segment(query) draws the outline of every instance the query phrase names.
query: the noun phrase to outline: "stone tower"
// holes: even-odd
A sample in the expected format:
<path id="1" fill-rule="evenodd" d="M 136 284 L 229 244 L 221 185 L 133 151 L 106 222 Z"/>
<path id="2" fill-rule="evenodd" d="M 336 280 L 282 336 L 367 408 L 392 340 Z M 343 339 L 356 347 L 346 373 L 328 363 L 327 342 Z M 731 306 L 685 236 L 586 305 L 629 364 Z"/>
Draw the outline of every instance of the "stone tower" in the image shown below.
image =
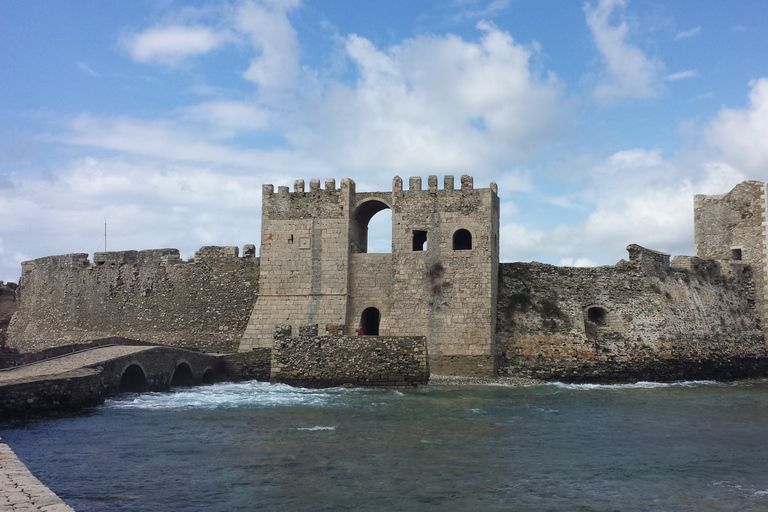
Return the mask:
<path id="1" fill-rule="evenodd" d="M 356 192 L 353 180 L 343 179 L 338 190 L 334 179 L 326 180 L 322 190 L 319 180 L 311 180 L 308 192 L 302 180 L 296 180 L 293 193 L 281 186 L 275 194 L 273 185 L 264 185 L 263 192 L 259 293 L 239 350 L 273 346 L 273 327 L 278 324 L 302 325 L 318 324 L 330 333 L 354 334 L 361 327 L 366 335 L 426 336 L 432 374 L 487 375 L 495 374 L 495 333 L 499 246 L 499 202 L 495 182 L 488 189 L 474 189 L 472 177 L 464 175 L 456 189 L 453 176 L 445 176 L 443 188 L 439 188 L 437 176 L 429 176 L 426 190 L 422 188 L 421 178 L 410 178 L 407 191 L 399 177 L 394 178 L 391 192 Z M 375 214 L 384 209 L 392 210 L 392 254 L 368 253 L 368 223 Z"/>
<path id="2" fill-rule="evenodd" d="M 720 260 L 726 268 L 747 264 L 752 267 L 755 284 L 755 305 L 759 313 L 764 332 L 768 333 L 768 281 L 766 277 L 768 270 L 768 241 L 766 237 L 768 212 L 766 198 L 768 194 L 768 186 L 764 183 L 756 181 L 746 181 L 739 184 L 726 194 L 712 195 L 695 195 L 694 202 L 695 253 L 697 257 Z"/>

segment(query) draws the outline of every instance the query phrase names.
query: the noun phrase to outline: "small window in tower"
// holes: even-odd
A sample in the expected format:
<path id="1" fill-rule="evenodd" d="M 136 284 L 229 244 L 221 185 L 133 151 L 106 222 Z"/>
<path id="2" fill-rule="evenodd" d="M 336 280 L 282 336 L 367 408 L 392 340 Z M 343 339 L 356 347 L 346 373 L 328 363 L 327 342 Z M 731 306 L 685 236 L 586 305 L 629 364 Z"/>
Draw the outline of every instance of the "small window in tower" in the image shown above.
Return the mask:
<path id="1" fill-rule="evenodd" d="M 464 229 L 459 229 L 454 233 L 452 246 L 454 251 L 465 250 L 472 250 L 472 235 L 468 230 Z"/>
<path id="2" fill-rule="evenodd" d="M 413 242 L 412 249 L 414 252 L 421 251 L 425 251 L 427 246 L 427 231 L 413 230 Z"/>
<path id="3" fill-rule="evenodd" d="M 734 260 L 742 260 L 742 249 L 740 248 L 732 248 L 731 251 L 731 259 Z"/>

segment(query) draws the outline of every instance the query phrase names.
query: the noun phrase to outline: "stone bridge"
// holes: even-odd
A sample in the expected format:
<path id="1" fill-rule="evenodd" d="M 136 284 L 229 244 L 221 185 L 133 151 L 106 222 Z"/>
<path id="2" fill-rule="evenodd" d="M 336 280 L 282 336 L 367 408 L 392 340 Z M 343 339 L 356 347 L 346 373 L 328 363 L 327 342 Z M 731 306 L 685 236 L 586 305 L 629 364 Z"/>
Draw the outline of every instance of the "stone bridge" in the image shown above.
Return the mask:
<path id="1" fill-rule="evenodd" d="M 118 345 L 98 347 L 38 362 L 20 367 L 0 370 L 0 419 L 37 416 L 101 404 L 105 398 L 121 392 L 165 391 L 174 386 L 189 386 L 212 383 L 224 378 L 225 366 L 222 357 L 165 346 L 139 346 Z"/>

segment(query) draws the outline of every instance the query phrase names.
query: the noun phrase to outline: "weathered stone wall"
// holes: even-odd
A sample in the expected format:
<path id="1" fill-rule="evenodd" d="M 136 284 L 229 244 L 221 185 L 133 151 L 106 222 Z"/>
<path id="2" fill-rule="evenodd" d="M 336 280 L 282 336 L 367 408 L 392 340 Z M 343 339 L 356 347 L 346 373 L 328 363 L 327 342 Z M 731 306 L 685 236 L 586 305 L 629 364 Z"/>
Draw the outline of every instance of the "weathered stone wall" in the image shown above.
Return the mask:
<path id="1" fill-rule="evenodd" d="M 18 304 L 16 301 L 16 295 L 17 283 L 5 283 L 0 280 L 0 358 L 6 347 L 6 334 L 12 317 L 18 309 Z"/>
<path id="2" fill-rule="evenodd" d="M 306 387 L 324 387 L 346 385 L 397 387 L 407 387 L 428 383 L 429 373 L 426 342 L 423 337 L 358 336 L 334 335 L 318 335 L 317 325 L 301 326 L 299 336 L 291 336 L 291 326 L 283 325 L 274 327 L 274 343 L 271 381 Z"/>
<path id="3" fill-rule="evenodd" d="M 677 268 L 664 265 L 664 254 L 629 246 L 634 262 L 621 262 L 615 266 L 588 268 L 558 267 L 536 263 L 505 263 L 500 266 L 500 291 L 498 313 L 498 355 L 501 374 L 570 381 L 599 382 L 709 378 L 723 379 L 762 375 L 768 370 L 768 354 L 755 307 L 755 286 L 750 265 L 737 262 L 728 263 L 694 258 L 675 258 Z M 656 260 L 655 268 L 647 263 Z"/>
<path id="4" fill-rule="evenodd" d="M 42 258 L 22 263 L 22 277 L 17 293 L 19 310 L 11 322 L 7 343 L 9 347 L 23 353 L 115 336 L 174 346 L 224 352 L 236 351 L 258 292 L 259 260 L 252 256 L 239 258 L 237 247 L 203 247 L 191 262 L 182 262 L 176 249 L 95 253 L 93 265 L 84 253 Z"/>
<path id="5" fill-rule="evenodd" d="M 352 323 L 347 333 L 351 335 L 360 324 L 360 319 L 364 310 L 369 307 L 376 307 L 381 313 L 380 334 L 389 336 L 394 330 L 394 324 L 397 319 L 393 311 L 394 306 L 392 302 L 393 275 L 392 254 L 356 254 L 352 253 L 350 257 L 350 284 L 348 317 Z"/>
<path id="6" fill-rule="evenodd" d="M 273 185 L 264 185 L 262 192 L 262 227 L 260 257 L 260 292 L 239 348 L 242 352 L 255 348 L 269 348 L 273 345 L 272 330 L 274 325 L 285 323 L 295 325 L 317 323 L 345 324 L 347 311 L 349 242 L 348 227 L 350 197 L 354 194 L 354 181 L 347 179 L 343 180 L 340 189 L 336 189 L 335 180 L 329 179 L 321 190 L 319 180 L 311 180 L 309 191 L 304 192 L 304 180 L 297 180 L 292 194 L 287 187 L 280 187 L 275 194 Z"/>
<path id="7" fill-rule="evenodd" d="M 271 371 L 272 350 L 269 348 L 256 348 L 248 352 L 243 352 L 231 353 L 223 356 L 225 367 L 225 373 L 228 378 L 234 381 L 245 381 L 249 380 L 270 381 Z"/>

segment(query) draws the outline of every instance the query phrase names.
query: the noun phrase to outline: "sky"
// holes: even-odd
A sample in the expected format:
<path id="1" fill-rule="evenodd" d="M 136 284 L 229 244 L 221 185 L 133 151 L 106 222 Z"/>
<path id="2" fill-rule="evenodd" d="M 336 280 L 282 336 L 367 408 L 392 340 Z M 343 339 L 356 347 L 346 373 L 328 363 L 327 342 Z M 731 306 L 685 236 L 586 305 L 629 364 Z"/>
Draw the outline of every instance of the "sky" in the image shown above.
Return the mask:
<path id="1" fill-rule="evenodd" d="M 761 0 L 482 0 L 400 1 L 237 0 L 233 1 L 117 0 L 84 1 L 0 0 L 0 280 L 19 282 L 22 261 L 58 254 L 97 252 L 107 250 L 177 248 L 187 260 L 202 246 L 260 244 L 261 184 L 290 185 L 297 179 L 353 178 L 359 191 L 391 191 L 392 177 L 439 175 L 473 175 L 476 189 L 497 182 L 501 201 L 501 260 L 584 266 L 613 264 L 626 257 L 625 247 L 632 242 L 672 254 L 693 254 L 693 195 L 725 193 L 742 180 L 768 181 L 768 2 Z M 386 210 L 372 219 L 372 251 L 388 252 Z"/>

